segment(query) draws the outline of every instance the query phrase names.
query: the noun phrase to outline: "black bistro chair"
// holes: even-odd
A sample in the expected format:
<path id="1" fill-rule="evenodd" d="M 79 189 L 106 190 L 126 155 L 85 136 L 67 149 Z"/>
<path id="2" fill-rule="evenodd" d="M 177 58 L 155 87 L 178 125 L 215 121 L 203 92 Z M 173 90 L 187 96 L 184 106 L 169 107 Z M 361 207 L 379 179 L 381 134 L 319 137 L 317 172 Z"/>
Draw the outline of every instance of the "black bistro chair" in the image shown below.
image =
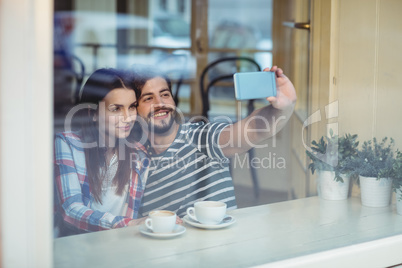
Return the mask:
<path id="1" fill-rule="evenodd" d="M 85 73 L 85 68 L 83 63 L 81 59 L 76 56 L 71 54 L 67 54 L 56 51 L 54 53 L 54 74 L 55 100 L 56 110 L 58 105 L 66 105 L 69 107 L 74 104 L 78 103 L 80 95 L 80 90 L 84 79 Z"/>
<path id="2" fill-rule="evenodd" d="M 208 64 L 205 68 L 201 74 L 200 79 L 200 88 L 202 99 L 202 115 L 204 118 L 208 118 L 208 113 L 210 109 L 210 89 L 218 84 L 218 82 L 224 81 L 228 81 L 233 83 L 233 75 L 240 70 L 239 65 L 240 67 L 243 62 L 243 66 L 245 63 L 252 68 L 247 69 L 247 71 L 261 71 L 261 67 L 259 65 L 254 59 L 247 57 L 241 56 L 236 57 L 226 57 L 215 60 Z M 205 79 L 207 75 L 215 68 L 219 67 L 219 65 L 226 63 L 233 63 L 236 67 L 231 69 L 229 67 L 224 69 L 230 69 L 228 73 L 220 70 L 218 74 L 211 78 L 209 82 L 205 84 Z M 257 199 L 259 196 L 259 184 L 256 169 L 250 164 L 250 171 L 253 184 L 254 193 Z M 254 100 L 249 100 L 247 104 L 247 115 L 250 115 L 254 110 Z M 254 158 L 255 154 L 254 149 L 248 151 L 250 161 Z M 232 89 L 234 86 L 232 83 Z"/>

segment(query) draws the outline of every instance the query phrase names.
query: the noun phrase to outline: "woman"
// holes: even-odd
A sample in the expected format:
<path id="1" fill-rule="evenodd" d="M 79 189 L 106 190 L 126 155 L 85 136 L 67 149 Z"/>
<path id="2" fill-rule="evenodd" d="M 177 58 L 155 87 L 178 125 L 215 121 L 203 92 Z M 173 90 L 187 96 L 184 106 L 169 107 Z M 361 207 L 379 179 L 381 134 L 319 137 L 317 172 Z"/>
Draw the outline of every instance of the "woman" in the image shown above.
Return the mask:
<path id="1" fill-rule="evenodd" d="M 56 135 L 55 144 L 55 194 L 56 224 L 60 236 L 92 231 L 104 230 L 138 224 L 142 223 L 143 219 L 138 219 L 138 212 L 145 185 L 144 175 L 148 162 L 143 146 L 135 142 L 130 133 L 136 119 L 136 96 L 132 84 L 133 78 L 130 72 L 113 69 L 101 69 L 96 71 L 89 77 L 82 90 L 80 116 L 78 117 L 82 122 L 80 130 L 75 132 L 64 132 Z"/>

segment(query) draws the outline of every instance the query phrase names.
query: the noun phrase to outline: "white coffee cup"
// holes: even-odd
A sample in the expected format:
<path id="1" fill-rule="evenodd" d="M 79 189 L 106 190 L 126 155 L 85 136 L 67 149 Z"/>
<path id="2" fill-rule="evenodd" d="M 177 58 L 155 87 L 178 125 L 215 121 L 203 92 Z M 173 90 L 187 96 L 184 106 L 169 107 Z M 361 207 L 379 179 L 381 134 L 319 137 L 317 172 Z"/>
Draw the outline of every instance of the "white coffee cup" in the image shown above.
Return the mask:
<path id="1" fill-rule="evenodd" d="M 165 210 L 160 210 L 158 211 L 153 211 L 149 213 L 149 217 L 145 221 L 145 226 L 149 229 L 153 231 L 155 233 L 171 233 L 175 227 L 176 223 L 176 215 L 174 212 Z"/>
<path id="2" fill-rule="evenodd" d="M 227 205 L 223 202 L 217 201 L 199 201 L 194 204 L 194 207 L 189 207 L 187 210 L 187 214 L 191 219 L 199 222 L 203 224 L 209 224 L 213 225 L 218 224 L 222 221 L 226 214 Z"/>

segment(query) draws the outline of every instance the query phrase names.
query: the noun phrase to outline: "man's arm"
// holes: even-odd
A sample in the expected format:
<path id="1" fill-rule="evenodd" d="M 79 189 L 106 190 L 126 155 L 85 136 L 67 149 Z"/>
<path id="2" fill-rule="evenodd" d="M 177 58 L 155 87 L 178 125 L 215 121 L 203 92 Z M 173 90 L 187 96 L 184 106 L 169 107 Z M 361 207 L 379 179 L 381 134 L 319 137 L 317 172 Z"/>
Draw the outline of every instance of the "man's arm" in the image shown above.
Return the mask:
<path id="1" fill-rule="evenodd" d="M 222 132 L 219 139 L 219 144 L 223 152 L 226 157 L 232 157 L 237 153 L 242 153 L 247 151 L 261 142 L 273 136 L 281 130 L 286 124 L 293 112 L 296 100 L 297 99 L 295 89 L 290 80 L 285 76 L 280 68 L 275 66 L 270 69 L 267 68 L 263 71 L 270 71 L 276 73 L 277 96 L 266 98 L 272 104 L 254 111 L 251 115 L 232 125 L 227 126 Z"/>

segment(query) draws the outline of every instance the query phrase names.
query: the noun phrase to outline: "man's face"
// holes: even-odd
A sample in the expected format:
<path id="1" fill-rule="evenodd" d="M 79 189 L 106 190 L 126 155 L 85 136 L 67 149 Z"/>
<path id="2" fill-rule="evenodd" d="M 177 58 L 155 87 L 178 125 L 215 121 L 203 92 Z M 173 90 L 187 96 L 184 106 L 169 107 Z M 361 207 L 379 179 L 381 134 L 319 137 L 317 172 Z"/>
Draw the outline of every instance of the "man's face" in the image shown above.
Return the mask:
<path id="1" fill-rule="evenodd" d="M 172 126 L 175 122 L 176 108 L 175 103 L 172 96 L 167 84 L 166 80 L 161 77 L 156 77 L 147 81 L 142 89 L 141 96 L 138 101 L 137 113 L 144 119 L 145 119 L 148 124 L 149 130 L 157 134 L 162 134 L 168 132 Z"/>

